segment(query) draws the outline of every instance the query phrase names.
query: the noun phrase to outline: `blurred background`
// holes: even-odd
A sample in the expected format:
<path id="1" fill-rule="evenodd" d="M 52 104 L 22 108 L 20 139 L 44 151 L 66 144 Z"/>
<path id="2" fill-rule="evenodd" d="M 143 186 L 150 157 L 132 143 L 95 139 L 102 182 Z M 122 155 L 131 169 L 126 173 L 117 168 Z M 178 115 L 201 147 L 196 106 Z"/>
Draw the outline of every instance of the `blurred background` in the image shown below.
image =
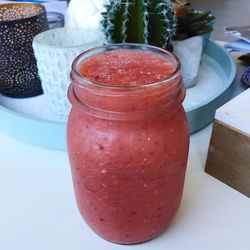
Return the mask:
<path id="1" fill-rule="evenodd" d="M 216 40 L 225 41 L 232 41 L 236 39 L 231 36 L 224 35 L 224 28 L 232 26 L 243 26 L 250 25 L 250 0 L 211 0 L 207 1 L 203 0 L 189 0 L 190 2 L 196 10 L 211 10 L 216 18 L 216 20 L 213 33 L 211 38 Z M 56 10 L 55 5 L 56 0 L 29 0 L 32 1 L 39 2 L 43 2 L 47 3 L 48 7 L 47 9 L 54 11 Z M 57 0 L 62 3 L 60 6 L 60 12 L 65 14 L 66 6 L 70 0 Z M 26 1 L 24 0 L 17 0 L 20 1 Z"/>
<path id="2" fill-rule="evenodd" d="M 190 4 L 191 3 L 195 9 L 202 10 L 211 10 L 216 18 L 215 22 L 214 31 L 211 37 L 212 39 L 224 41 L 231 41 L 236 39 L 231 36 L 226 36 L 224 33 L 224 28 L 230 26 L 243 26 L 250 25 L 250 0 L 211 0 L 207 1 L 201 0 L 190 0 Z"/>

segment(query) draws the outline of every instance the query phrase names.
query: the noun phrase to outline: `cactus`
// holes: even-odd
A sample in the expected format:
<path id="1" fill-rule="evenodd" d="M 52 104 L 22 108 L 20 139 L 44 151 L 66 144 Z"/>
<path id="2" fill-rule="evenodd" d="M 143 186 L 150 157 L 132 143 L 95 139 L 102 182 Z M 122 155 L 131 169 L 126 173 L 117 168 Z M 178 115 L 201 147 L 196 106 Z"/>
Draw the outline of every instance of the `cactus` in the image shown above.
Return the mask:
<path id="1" fill-rule="evenodd" d="M 168 0 L 110 0 L 109 5 L 106 5 L 106 11 L 103 15 L 103 19 L 102 23 L 106 37 L 108 43 L 122 43 L 126 42 L 135 43 L 145 43 L 168 49 L 172 38 L 175 34 L 176 18 L 172 2 Z"/>

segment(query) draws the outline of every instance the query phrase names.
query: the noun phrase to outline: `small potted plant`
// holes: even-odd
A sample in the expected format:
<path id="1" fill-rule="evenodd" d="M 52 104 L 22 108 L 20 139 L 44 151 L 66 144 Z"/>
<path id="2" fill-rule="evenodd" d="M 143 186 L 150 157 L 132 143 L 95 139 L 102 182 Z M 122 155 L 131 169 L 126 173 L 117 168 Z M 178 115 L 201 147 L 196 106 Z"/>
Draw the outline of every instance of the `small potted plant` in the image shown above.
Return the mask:
<path id="1" fill-rule="evenodd" d="M 182 63 L 182 67 L 183 81 L 186 87 L 188 88 L 193 86 L 197 83 L 197 79 L 199 71 L 201 56 L 205 50 L 209 40 L 210 35 L 213 30 L 213 26 L 215 17 L 213 15 L 211 11 L 200 11 L 194 10 L 190 3 L 186 0 L 174 0 L 174 5 L 177 21 L 176 32 L 172 43 L 174 48 L 174 52 L 179 58 Z"/>

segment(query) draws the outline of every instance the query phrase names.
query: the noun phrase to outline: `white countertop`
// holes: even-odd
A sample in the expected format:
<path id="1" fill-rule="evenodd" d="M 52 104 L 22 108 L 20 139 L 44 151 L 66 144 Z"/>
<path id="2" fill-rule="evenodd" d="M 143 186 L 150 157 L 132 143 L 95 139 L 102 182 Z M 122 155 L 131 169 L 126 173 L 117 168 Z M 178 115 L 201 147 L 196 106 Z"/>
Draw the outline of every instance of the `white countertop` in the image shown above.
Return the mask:
<path id="1" fill-rule="evenodd" d="M 166 232 L 158 238 L 143 244 L 128 246 L 113 244 L 98 237 L 89 229 L 80 216 L 76 206 L 67 155 L 64 151 L 51 150 L 30 145 L 10 137 L 0 132 L 0 250 L 7 250 L 120 250 L 124 249 L 135 250 L 139 249 L 164 250 L 246 250 L 250 248 L 250 199 L 219 181 L 204 172 L 204 168 L 208 146 L 212 128 L 211 123 L 209 126 L 191 136 L 189 158 L 182 204 L 175 220 Z M 234 95 L 243 90 L 235 82 Z"/>

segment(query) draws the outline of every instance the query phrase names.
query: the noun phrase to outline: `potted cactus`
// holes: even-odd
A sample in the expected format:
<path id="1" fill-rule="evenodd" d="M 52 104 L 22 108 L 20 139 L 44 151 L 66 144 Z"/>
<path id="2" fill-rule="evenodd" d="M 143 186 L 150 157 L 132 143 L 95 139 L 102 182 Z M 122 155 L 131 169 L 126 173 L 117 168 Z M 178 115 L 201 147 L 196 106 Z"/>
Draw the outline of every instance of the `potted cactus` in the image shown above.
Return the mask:
<path id="1" fill-rule="evenodd" d="M 180 59 L 182 63 L 184 84 L 189 87 L 194 85 L 198 74 L 201 55 L 206 43 L 213 28 L 212 25 L 214 18 L 210 11 L 205 12 L 195 11 L 187 0 L 83 0 L 71 0 L 66 17 L 66 26 L 83 27 L 92 27 L 94 32 L 97 30 L 104 33 L 107 43 L 119 43 L 123 42 L 138 43 L 145 43 L 171 50 L 174 48 L 174 51 Z"/>

